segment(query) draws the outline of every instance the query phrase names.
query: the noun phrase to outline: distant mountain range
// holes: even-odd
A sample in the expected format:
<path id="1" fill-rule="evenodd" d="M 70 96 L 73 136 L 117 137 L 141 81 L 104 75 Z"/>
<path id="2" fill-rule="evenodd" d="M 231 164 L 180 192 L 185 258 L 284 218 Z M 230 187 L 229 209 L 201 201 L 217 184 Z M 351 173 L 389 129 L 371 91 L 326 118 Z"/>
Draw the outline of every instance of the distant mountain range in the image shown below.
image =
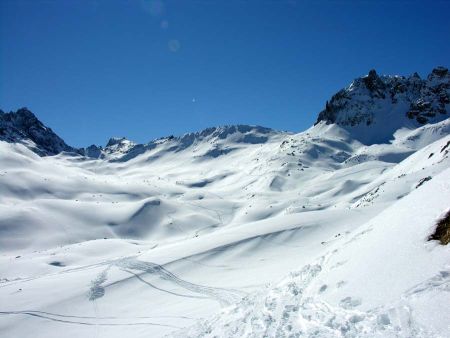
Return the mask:
<path id="1" fill-rule="evenodd" d="M 378 75 L 375 70 L 371 70 L 368 75 L 356 79 L 349 85 L 335 94 L 326 102 L 324 110 L 320 112 L 316 123 L 336 124 L 350 132 L 354 138 L 366 144 L 386 142 L 392 138 L 394 132 L 403 127 L 413 129 L 428 123 L 435 123 L 450 117 L 450 74 L 447 68 L 439 66 L 435 68 L 424 80 L 416 73 L 408 77 L 387 75 Z M 264 143 L 270 135 L 278 132 L 268 128 L 242 125 L 215 127 L 177 137 L 170 136 L 152 141 L 146 144 L 137 144 L 124 138 L 110 138 L 105 147 L 94 145 L 84 148 L 75 148 L 68 145 L 48 127 L 43 124 L 28 108 L 22 108 L 14 112 L 5 113 L 0 110 L 0 140 L 13 143 L 22 143 L 41 156 L 54 155 L 65 151 L 92 158 L 102 158 L 114 160 L 126 160 L 164 143 L 170 143 L 173 151 L 183 149 L 202 140 L 221 140 L 230 136 L 242 143 Z M 210 156 L 217 156 L 226 149 L 218 149 L 211 152 Z"/>

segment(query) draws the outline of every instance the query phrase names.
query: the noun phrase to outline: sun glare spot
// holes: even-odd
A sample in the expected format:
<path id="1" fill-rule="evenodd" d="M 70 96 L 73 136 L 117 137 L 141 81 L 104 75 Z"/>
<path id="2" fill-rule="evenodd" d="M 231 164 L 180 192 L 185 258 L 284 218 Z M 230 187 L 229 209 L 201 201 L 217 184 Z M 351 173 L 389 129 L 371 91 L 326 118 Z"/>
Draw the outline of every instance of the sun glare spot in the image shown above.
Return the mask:
<path id="1" fill-rule="evenodd" d="M 168 45 L 169 50 L 172 52 L 176 52 L 181 48 L 181 44 L 180 44 L 179 40 L 175 39 L 171 39 L 173 40 L 169 40 Z"/>

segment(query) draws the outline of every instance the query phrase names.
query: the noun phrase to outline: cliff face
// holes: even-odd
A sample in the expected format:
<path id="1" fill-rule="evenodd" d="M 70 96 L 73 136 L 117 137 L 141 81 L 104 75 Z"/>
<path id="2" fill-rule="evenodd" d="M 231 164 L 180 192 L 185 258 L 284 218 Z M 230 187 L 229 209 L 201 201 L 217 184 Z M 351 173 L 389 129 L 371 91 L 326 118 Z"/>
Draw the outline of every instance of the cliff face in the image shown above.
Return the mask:
<path id="1" fill-rule="evenodd" d="M 450 74 L 447 68 L 437 67 L 424 80 L 416 73 L 408 77 L 378 75 L 375 70 L 371 70 L 368 75 L 354 80 L 349 86 L 336 93 L 326 104 L 324 110 L 320 112 L 316 124 L 322 122 L 329 124 L 335 123 L 348 129 L 355 129 L 360 126 L 368 132 L 367 128 L 361 126 L 371 126 L 378 125 L 377 132 L 380 136 L 384 134 L 391 135 L 394 131 L 403 127 L 417 127 L 427 123 L 434 123 L 448 118 L 450 111 Z"/>
<path id="2" fill-rule="evenodd" d="M 0 140 L 10 142 L 22 143 L 41 156 L 50 155 L 54 155 L 64 151 L 73 152 L 78 152 L 76 149 L 69 146 L 57 135 L 51 129 L 47 127 L 40 121 L 36 117 L 33 113 L 26 108 L 21 108 L 15 112 L 5 113 L 0 110 Z"/>

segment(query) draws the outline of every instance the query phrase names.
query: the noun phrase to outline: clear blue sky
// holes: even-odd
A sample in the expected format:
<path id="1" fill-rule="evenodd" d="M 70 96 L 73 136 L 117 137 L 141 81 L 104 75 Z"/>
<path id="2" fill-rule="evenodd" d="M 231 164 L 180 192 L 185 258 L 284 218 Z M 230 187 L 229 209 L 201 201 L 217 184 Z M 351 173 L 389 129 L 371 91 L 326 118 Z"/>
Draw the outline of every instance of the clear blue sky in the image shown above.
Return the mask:
<path id="1" fill-rule="evenodd" d="M 257 124 L 283 130 L 302 131 L 311 125 L 329 97 L 354 78 L 368 73 L 374 67 L 379 73 L 408 75 L 415 71 L 425 77 L 436 65 L 450 66 L 450 1 L 421 1 L 370 0 L 362 1 L 312 1 L 159 0 L 0 0 L 0 108 L 7 111 L 26 106 L 72 146 L 86 146 L 93 143 L 104 144 L 110 136 L 125 136 L 135 141 L 146 142 L 157 137 L 199 130 L 209 126 L 228 124 Z"/>

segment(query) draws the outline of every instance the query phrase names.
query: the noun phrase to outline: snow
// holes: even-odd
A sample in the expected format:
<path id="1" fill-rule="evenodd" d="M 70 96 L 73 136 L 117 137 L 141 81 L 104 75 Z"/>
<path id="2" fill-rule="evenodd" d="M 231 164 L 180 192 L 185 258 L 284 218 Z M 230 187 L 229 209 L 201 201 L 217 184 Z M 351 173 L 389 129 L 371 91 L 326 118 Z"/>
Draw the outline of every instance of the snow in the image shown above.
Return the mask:
<path id="1" fill-rule="evenodd" d="M 446 210 L 450 197 L 450 169 L 446 169 L 430 183 L 387 208 L 378 215 L 360 226 L 351 234 L 347 234 L 331 245 L 324 254 L 299 270 L 291 272 L 285 279 L 261 291 L 254 292 L 232 307 L 227 307 L 211 319 L 199 322 L 187 331 L 181 331 L 174 336 L 205 337 L 224 336 L 228 337 L 295 336 L 334 337 L 338 336 L 353 337 L 448 337 L 450 326 L 446 312 L 449 308 L 450 294 L 450 269 L 448 249 L 438 244 L 425 241 L 432 230 L 432 226 L 439 217 L 437 210 Z"/>
<path id="2" fill-rule="evenodd" d="M 450 253 L 447 246 L 428 240 L 437 222 L 450 208 L 450 119 L 440 119 L 422 126 L 403 124 L 381 142 L 365 142 L 361 137 L 367 128 L 375 135 L 380 125 L 350 126 L 320 122 L 306 131 L 297 134 L 253 126 L 224 126 L 176 137 L 165 137 L 140 146 L 124 138 L 113 138 L 104 146 L 43 156 L 40 146 L 16 128 L 9 136 L 20 135 L 20 140 L 8 139 L 0 142 L 0 337 L 164 337 L 450 337 L 448 314 L 450 307 Z M 439 71 L 427 80 L 438 86 L 442 81 Z M 348 90 L 359 92 L 360 88 L 354 84 Z M 49 129 L 36 122 L 42 132 Z M 50 134 L 60 145 L 63 141 Z"/>

